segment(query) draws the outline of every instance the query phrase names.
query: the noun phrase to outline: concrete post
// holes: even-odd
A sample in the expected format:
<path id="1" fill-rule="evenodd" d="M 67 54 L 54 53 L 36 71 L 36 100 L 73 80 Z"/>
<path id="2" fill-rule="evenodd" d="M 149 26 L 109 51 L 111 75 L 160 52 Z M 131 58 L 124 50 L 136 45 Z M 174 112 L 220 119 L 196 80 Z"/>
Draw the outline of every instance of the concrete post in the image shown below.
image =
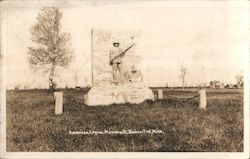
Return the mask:
<path id="1" fill-rule="evenodd" d="M 201 108 L 205 109 L 207 104 L 206 97 L 206 91 L 204 90 L 199 90 L 199 94 L 200 98 L 199 108 Z"/>
<path id="2" fill-rule="evenodd" d="M 163 93 L 162 89 L 159 89 L 158 92 L 158 99 L 163 99 Z"/>
<path id="3" fill-rule="evenodd" d="M 63 110 L 63 92 L 54 92 L 55 104 L 55 114 L 57 115 L 62 114 Z"/>

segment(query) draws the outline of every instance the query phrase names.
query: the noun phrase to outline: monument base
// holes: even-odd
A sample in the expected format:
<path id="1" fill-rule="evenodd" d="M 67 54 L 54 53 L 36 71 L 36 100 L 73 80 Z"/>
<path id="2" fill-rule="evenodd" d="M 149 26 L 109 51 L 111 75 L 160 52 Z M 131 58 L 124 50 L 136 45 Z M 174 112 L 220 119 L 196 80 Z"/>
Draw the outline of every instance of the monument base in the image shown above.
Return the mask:
<path id="1" fill-rule="evenodd" d="M 129 103 L 138 104 L 143 102 L 146 100 L 154 100 L 154 95 L 152 91 L 147 87 L 141 84 L 131 83 L 127 83 L 129 84 L 119 85 L 113 85 L 95 86 L 91 88 L 87 95 L 84 96 L 84 103 L 89 106 L 107 105 L 116 104 L 120 104 Z"/>

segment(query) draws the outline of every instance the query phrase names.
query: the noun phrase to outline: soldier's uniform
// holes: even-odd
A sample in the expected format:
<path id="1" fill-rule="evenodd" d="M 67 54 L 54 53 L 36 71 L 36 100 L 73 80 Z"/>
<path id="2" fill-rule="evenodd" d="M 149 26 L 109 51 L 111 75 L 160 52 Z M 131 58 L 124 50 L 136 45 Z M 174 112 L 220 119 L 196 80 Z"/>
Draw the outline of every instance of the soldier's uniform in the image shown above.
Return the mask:
<path id="1" fill-rule="evenodd" d="M 122 73 L 122 60 L 123 56 L 121 56 L 117 57 L 114 61 L 113 59 L 112 65 L 113 69 L 112 67 L 113 71 L 113 77 L 114 83 L 118 84 L 119 83 L 123 83 L 124 81 L 124 79 Z M 122 53 L 122 49 L 119 47 L 113 47 L 110 51 L 110 60 L 111 60 L 118 55 Z"/>

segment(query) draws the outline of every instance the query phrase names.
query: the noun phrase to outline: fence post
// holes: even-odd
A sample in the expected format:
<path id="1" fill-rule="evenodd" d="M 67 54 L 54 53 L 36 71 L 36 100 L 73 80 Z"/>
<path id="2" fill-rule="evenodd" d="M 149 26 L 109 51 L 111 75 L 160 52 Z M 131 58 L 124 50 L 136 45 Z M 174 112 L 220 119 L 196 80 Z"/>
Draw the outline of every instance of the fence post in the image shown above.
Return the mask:
<path id="1" fill-rule="evenodd" d="M 55 114 L 57 115 L 62 114 L 63 110 L 63 92 L 54 92 L 55 106 Z"/>
<path id="2" fill-rule="evenodd" d="M 163 93 L 162 89 L 158 89 L 158 99 L 163 99 Z"/>
<path id="3" fill-rule="evenodd" d="M 206 91 L 204 90 L 199 90 L 199 94 L 200 98 L 199 108 L 201 108 L 205 109 L 207 104 L 206 97 Z"/>

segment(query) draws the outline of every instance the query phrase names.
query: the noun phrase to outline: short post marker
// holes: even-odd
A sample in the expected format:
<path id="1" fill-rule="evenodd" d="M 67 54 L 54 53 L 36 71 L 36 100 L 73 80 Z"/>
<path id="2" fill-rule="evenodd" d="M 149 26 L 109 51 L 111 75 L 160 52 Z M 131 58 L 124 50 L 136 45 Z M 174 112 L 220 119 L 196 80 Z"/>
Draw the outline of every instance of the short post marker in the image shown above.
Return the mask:
<path id="1" fill-rule="evenodd" d="M 163 99 L 163 93 L 162 89 L 159 89 L 158 92 L 158 99 Z"/>
<path id="2" fill-rule="evenodd" d="M 199 90 L 199 94 L 200 98 L 199 108 L 205 109 L 207 105 L 206 95 L 206 91 L 204 90 Z"/>
<path id="3" fill-rule="evenodd" d="M 55 114 L 58 115 L 62 114 L 63 110 L 63 92 L 54 92 L 55 106 Z"/>

